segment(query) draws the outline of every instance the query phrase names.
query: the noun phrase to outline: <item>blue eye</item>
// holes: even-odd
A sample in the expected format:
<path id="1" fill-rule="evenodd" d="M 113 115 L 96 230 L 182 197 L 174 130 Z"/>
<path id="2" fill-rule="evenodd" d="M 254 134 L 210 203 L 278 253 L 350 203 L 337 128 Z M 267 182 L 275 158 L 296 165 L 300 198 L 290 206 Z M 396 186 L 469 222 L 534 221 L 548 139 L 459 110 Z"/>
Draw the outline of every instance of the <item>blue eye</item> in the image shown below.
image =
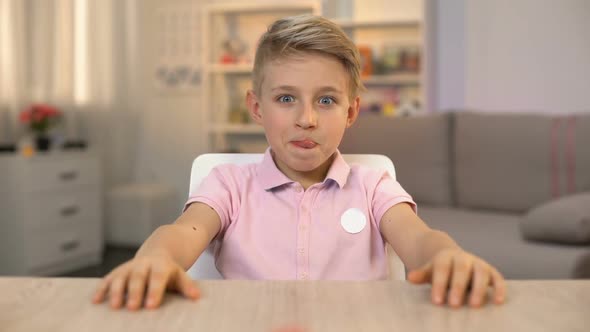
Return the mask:
<path id="1" fill-rule="evenodd" d="M 278 101 L 282 103 L 290 103 L 294 101 L 294 100 L 293 96 L 287 95 L 283 95 L 278 98 Z"/>
<path id="2" fill-rule="evenodd" d="M 323 105 L 330 105 L 336 102 L 335 101 L 332 97 L 322 97 L 321 99 L 320 97 L 319 103 Z"/>

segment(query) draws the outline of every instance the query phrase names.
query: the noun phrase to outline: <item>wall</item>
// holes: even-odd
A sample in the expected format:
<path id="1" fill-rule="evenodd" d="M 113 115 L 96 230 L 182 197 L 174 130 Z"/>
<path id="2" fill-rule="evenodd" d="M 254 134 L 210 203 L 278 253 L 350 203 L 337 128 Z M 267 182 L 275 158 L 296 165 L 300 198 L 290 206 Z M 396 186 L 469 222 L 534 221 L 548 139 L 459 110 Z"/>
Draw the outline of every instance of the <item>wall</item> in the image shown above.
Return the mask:
<path id="1" fill-rule="evenodd" d="M 518 111 L 522 110 L 563 113 L 574 111 L 590 111 L 590 99 L 586 96 L 590 88 L 590 44 L 587 37 L 590 32 L 590 2 L 585 0 L 506 0 L 484 1 L 448 0 L 443 1 L 429 0 L 439 8 L 435 15 L 438 31 L 435 49 L 437 55 L 436 68 L 436 106 L 440 109 L 464 107 L 485 110 Z"/>
<path id="2" fill-rule="evenodd" d="M 590 100 L 587 95 L 590 90 L 590 44 L 588 37 L 590 30 L 590 2 L 586 0 L 521 0 L 517 1 L 503 0 L 493 1 L 469 1 L 467 7 L 467 26 L 466 33 L 468 61 L 466 81 L 466 106 L 494 109 L 516 110 L 527 109 L 561 112 L 585 110 L 590 112 Z"/>
<path id="3" fill-rule="evenodd" d="M 465 96 L 465 23 L 465 0 L 447 0 L 443 2 L 438 0 L 426 0 L 427 36 L 427 62 L 428 74 L 427 85 L 428 100 L 431 107 L 430 111 L 437 111 L 460 108 L 464 106 Z"/>
<path id="4" fill-rule="evenodd" d="M 157 60 L 156 56 L 157 52 L 156 36 L 159 27 L 156 16 L 161 0 L 137 0 L 136 45 L 137 77 L 134 81 L 137 86 L 134 97 L 135 106 L 140 110 L 141 121 L 137 154 L 136 173 L 136 181 L 153 181 L 171 185 L 177 190 L 178 202 L 179 207 L 186 201 L 189 185 L 190 168 L 192 161 L 197 155 L 206 152 L 205 138 L 199 108 L 199 92 L 186 95 L 161 93 L 153 84 L 154 70 Z M 166 2 L 179 4 L 200 2 L 187 0 L 172 0 Z"/>

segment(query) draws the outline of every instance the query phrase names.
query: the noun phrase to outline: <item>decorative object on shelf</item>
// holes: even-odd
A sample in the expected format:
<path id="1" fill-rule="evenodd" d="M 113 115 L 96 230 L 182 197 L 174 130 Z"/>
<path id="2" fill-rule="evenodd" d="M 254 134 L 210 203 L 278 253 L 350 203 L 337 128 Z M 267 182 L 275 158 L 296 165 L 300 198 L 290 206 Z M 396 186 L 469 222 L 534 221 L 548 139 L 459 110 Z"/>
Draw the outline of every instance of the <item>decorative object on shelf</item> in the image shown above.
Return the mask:
<path id="1" fill-rule="evenodd" d="M 376 68 L 375 70 L 376 74 L 391 74 L 403 72 L 410 73 L 418 73 L 420 69 L 420 51 L 418 46 L 401 46 L 397 44 L 384 44 L 383 49 L 382 56 L 376 60 Z"/>
<path id="2" fill-rule="evenodd" d="M 361 104 L 360 111 L 363 113 L 376 113 L 388 116 L 397 116 L 397 108 L 399 105 L 400 98 L 398 88 L 391 86 L 383 86 L 381 87 L 375 87 L 362 93 L 361 98 Z"/>
<path id="3" fill-rule="evenodd" d="M 226 90 L 228 98 L 227 111 L 226 116 L 227 116 L 226 120 L 229 124 L 238 125 L 242 125 L 250 123 L 250 117 L 245 101 L 244 97 L 247 93 L 245 87 L 241 85 L 239 81 L 235 80 L 230 80 L 226 82 Z M 247 80 L 246 83 L 250 83 Z M 246 85 L 249 87 L 250 84 Z"/>
<path id="4" fill-rule="evenodd" d="M 85 140 L 68 140 L 64 142 L 63 147 L 64 150 L 82 150 L 86 149 L 88 144 L 87 143 Z"/>
<path id="5" fill-rule="evenodd" d="M 153 41 L 151 42 L 153 55 L 153 67 L 150 68 L 152 85 L 159 93 L 175 95 L 188 95 L 200 92 L 202 78 L 200 61 L 202 52 L 200 35 L 201 17 L 201 5 L 194 2 L 158 1 L 154 12 L 155 16 Z"/>
<path id="6" fill-rule="evenodd" d="M 379 63 L 380 65 L 378 70 L 379 74 L 388 74 L 396 72 L 400 70 L 402 65 L 402 50 L 398 47 L 394 45 L 387 45 L 387 44 L 383 46 L 383 55 L 380 59 Z"/>
<path id="7" fill-rule="evenodd" d="M 16 145 L 14 144 L 0 144 L 0 153 L 12 153 L 16 152 Z"/>
<path id="8" fill-rule="evenodd" d="M 401 101 L 398 109 L 397 116 L 404 117 L 412 116 L 418 114 L 420 110 L 420 105 L 419 101 L 415 100 L 407 100 L 407 99 Z"/>
<path id="9" fill-rule="evenodd" d="M 247 50 L 247 44 L 237 37 L 225 39 L 222 44 L 223 52 L 219 59 L 221 64 L 249 63 L 249 59 L 247 59 L 245 55 Z"/>
<path id="10" fill-rule="evenodd" d="M 358 45 L 357 47 L 359 51 L 361 59 L 361 75 L 362 77 L 366 77 L 372 75 L 373 71 L 373 65 L 372 50 L 369 46 Z"/>
<path id="11" fill-rule="evenodd" d="M 402 66 L 403 70 L 410 72 L 419 72 L 420 68 L 420 52 L 418 47 L 408 47 L 404 49 Z"/>
<path id="12" fill-rule="evenodd" d="M 170 89 L 180 89 L 189 90 L 198 87 L 201 82 L 201 75 L 200 68 L 181 64 L 176 66 L 170 66 L 162 65 L 156 69 L 155 77 L 158 85 Z"/>
<path id="13" fill-rule="evenodd" d="M 238 107 L 234 107 L 230 109 L 228 119 L 230 123 L 235 124 L 246 124 L 250 122 L 250 118 L 248 112 L 244 108 Z"/>
<path id="14" fill-rule="evenodd" d="M 28 126 L 34 136 L 36 147 L 38 151 L 45 151 L 49 150 L 51 143 L 49 135 L 49 130 L 60 122 L 62 118 L 62 114 L 58 109 L 53 106 L 45 104 L 33 104 L 20 113 L 20 122 Z"/>

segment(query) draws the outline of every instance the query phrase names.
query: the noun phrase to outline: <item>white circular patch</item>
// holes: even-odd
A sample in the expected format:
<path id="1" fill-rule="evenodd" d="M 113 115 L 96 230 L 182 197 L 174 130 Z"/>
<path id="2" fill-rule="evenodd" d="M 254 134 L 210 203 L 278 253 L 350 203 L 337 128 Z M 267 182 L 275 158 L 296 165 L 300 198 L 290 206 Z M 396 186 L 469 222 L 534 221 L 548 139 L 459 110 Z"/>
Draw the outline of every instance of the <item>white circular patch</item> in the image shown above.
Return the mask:
<path id="1" fill-rule="evenodd" d="M 362 231 L 366 225 L 366 217 L 360 209 L 356 208 L 351 208 L 346 210 L 341 217 L 341 224 L 344 229 L 348 232 L 354 234 L 358 233 Z"/>

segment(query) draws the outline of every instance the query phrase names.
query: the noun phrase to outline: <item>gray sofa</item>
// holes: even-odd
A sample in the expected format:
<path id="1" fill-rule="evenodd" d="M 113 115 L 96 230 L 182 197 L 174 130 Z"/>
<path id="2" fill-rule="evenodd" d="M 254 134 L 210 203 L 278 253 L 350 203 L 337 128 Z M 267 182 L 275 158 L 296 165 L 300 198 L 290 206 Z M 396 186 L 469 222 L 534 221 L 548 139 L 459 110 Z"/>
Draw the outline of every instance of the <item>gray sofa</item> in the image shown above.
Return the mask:
<path id="1" fill-rule="evenodd" d="M 590 135 L 590 113 L 556 116 L 531 113 L 483 113 L 462 110 L 407 118 L 391 118 L 361 113 L 357 122 L 346 133 L 340 148 L 342 153 L 377 153 L 389 156 L 395 164 L 398 180 L 418 203 L 418 214 L 433 228 L 447 232 L 464 248 L 486 259 L 510 279 L 541 279 L 590 278 Z M 587 192 L 585 201 L 571 199 Z"/>

